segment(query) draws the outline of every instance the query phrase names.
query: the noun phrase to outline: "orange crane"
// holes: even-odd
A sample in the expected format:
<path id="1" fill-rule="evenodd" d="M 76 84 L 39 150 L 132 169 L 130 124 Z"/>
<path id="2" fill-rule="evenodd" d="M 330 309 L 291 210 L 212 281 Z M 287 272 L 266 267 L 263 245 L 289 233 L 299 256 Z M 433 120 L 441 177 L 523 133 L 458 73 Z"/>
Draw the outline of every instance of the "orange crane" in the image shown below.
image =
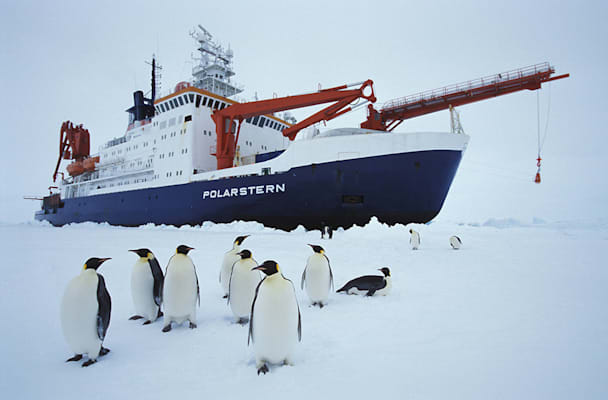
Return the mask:
<path id="1" fill-rule="evenodd" d="M 541 84 L 550 81 L 570 77 L 566 74 L 550 77 L 556 70 L 546 62 L 461 83 L 392 100 L 386 103 L 380 110 L 376 110 L 371 103 L 368 107 L 368 119 L 361 124 L 362 128 L 386 131 L 391 131 L 401 124 L 404 120 L 458 106 L 523 90 L 536 90 L 541 88 Z"/>
<path id="2" fill-rule="evenodd" d="M 218 170 L 232 167 L 242 121 L 251 117 L 287 110 L 332 102 L 336 102 L 302 121 L 283 130 L 283 135 L 293 141 L 298 132 L 302 129 L 320 121 L 329 121 L 351 110 L 349 104 L 361 98 L 374 103 L 376 99 L 373 89 L 373 80 L 368 80 L 364 82 L 325 89 L 312 93 L 244 103 L 238 103 L 214 112 L 212 117 L 216 125 L 217 142 L 216 153 Z M 351 86 L 362 85 L 356 89 L 347 89 Z"/>

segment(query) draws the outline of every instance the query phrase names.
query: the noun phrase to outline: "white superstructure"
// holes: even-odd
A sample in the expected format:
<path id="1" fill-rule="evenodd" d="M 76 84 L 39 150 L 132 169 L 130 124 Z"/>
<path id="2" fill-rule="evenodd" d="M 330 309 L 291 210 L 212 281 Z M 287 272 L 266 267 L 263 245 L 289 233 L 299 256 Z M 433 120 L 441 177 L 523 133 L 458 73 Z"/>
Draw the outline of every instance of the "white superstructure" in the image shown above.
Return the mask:
<path id="1" fill-rule="evenodd" d="M 201 53 L 200 63 L 193 70 L 193 83 L 180 82 L 171 94 L 154 101 L 154 117 L 134 122 L 132 117 L 125 135 L 111 140 L 99 148 L 99 152 L 91 157 L 100 157 L 94 171 L 87 172 L 62 180 L 62 198 L 72 198 L 130 190 L 192 182 L 193 176 L 218 169 L 215 155 L 217 139 L 214 122 L 211 117 L 214 110 L 221 109 L 237 102 L 227 97 L 238 93 L 242 90 L 231 82 L 233 53 L 212 42 L 210 34 L 199 25 L 198 31 L 191 33 L 197 42 Z M 280 132 L 291 124 L 270 114 L 247 119 L 242 123 L 234 162 L 235 166 L 254 163 L 256 154 L 284 150 L 290 142 Z"/>

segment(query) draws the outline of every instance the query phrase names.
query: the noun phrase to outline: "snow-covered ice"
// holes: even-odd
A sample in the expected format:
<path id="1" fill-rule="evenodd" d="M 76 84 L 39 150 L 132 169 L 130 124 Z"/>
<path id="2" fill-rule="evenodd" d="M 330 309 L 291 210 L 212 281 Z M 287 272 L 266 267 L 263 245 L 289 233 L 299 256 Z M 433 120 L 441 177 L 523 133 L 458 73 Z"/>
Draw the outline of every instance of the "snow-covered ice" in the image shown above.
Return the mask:
<path id="1" fill-rule="evenodd" d="M 420 251 L 410 251 L 408 226 L 389 227 L 373 220 L 366 226 L 337 231 L 332 240 L 321 240 L 318 231 L 281 232 L 253 223 L 205 224 L 201 227 L 159 227 L 123 228 L 89 223 L 56 228 L 37 223 L 0 225 L 2 243 L 1 312 L 3 319 L 0 347 L 0 391 L 5 398 L 175 398 L 267 398 L 269 391 L 290 399 L 331 398 L 470 398 L 602 398 L 608 391 L 604 370 L 608 370 L 608 297 L 605 252 L 608 247 L 608 222 L 600 220 L 591 225 L 498 219 L 477 223 L 436 222 L 415 226 L 422 238 Z M 266 376 L 256 376 L 252 347 L 247 347 L 247 327 L 235 324 L 217 280 L 222 257 L 236 236 L 251 233 L 244 247 L 252 250 L 256 260 L 276 259 L 286 276 L 294 281 L 302 314 L 303 335 L 293 367 L 274 367 Z M 184 325 L 162 334 L 162 321 L 143 327 L 140 321 L 127 321 L 133 312 L 128 281 L 136 256 L 126 250 L 146 246 L 156 254 L 163 269 L 179 243 L 196 247 L 190 254 L 197 267 L 201 290 L 201 306 L 198 310 L 198 329 L 191 330 Z M 113 258 L 100 268 L 113 301 L 112 317 L 105 344 L 112 352 L 89 368 L 63 361 L 72 356 L 62 336 L 59 320 L 59 303 L 66 285 L 90 256 Z M 337 287 L 356 276 L 373 273 L 383 265 L 391 268 L 394 288 L 388 296 L 371 298 L 331 294 L 327 308 L 311 308 L 298 283 L 310 250 L 306 243 L 321 243 L 330 259 Z M 451 250 L 448 239 L 453 233 L 461 237 L 464 246 L 458 251 Z"/>

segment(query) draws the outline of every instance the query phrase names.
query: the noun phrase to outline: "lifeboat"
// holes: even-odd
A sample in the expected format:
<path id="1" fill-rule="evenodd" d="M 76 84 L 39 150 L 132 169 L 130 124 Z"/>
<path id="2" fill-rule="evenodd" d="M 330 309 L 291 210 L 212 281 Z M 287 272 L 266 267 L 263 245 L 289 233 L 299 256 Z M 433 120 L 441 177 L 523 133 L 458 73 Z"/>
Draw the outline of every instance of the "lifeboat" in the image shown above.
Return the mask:
<path id="1" fill-rule="evenodd" d="M 84 171 L 83 161 L 75 161 L 67 166 L 67 170 L 70 176 L 74 177 L 79 175 L 83 173 Z"/>
<path id="2" fill-rule="evenodd" d="M 88 158 L 83 161 L 83 167 L 85 172 L 90 172 L 95 170 L 95 164 L 100 162 L 100 158 L 101 157 L 97 156 L 96 157 L 92 157 Z"/>

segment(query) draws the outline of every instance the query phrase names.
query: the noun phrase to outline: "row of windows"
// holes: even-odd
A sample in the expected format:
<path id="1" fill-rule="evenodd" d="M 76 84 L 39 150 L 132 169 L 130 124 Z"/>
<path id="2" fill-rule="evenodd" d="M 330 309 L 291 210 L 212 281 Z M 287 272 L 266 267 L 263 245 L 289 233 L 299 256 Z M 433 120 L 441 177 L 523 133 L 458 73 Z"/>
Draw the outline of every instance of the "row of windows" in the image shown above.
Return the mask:
<path id="1" fill-rule="evenodd" d="M 168 111 L 180 106 L 190 103 L 194 103 L 195 107 L 206 106 L 215 110 L 219 109 L 220 110 L 224 109 L 229 104 L 222 102 L 222 101 L 192 93 L 187 93 L 166 101 L 155 106 L 157 114 Z M 262 116 L 247 118 L 246 122 L 261 127 L 266 126 L 276 130 L 281 131 L 286 128 L 286 126 L 269 118 Z M 190 121 L 192 117 L 187 115 L 185 121 Z M 162 121 L 161 123 L 161 129 L 164 128 Z M 172 125 L 170 121 L 169 126 Z"/>
<path id="2" fill-rule="evenodd" d="M 169 111 L 186 104 L 195 104 L 195 107 L 206 106 L 212 109 L 224 109 L 228 104 L 218 100 L 192 93 L 187 93 L 166 101 L 155 106 L 156 113 L 158 114 Z M 186 119 L 187 121 L 191 120 L 191 116 L 190 119 Z"/>
<path id="3" fill-rule="evenodd" d="M 179 176 L 183 175 L 183 171 L 181 170 L 177 171 L 175 171 L 175 176 Z M 174 174 L 171 172 L 167 172 L 166 175 L 166 177 L 170 177 Z"/>

